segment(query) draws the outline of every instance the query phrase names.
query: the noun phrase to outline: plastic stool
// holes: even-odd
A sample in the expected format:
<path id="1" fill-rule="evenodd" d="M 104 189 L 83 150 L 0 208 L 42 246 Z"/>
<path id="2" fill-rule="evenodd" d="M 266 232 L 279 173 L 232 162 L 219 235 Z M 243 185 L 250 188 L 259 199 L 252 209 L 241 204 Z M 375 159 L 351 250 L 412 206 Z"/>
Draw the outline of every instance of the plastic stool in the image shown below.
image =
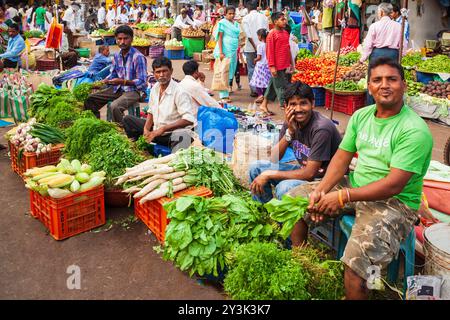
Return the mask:
<path id="1" fill-rule="evenodd" d="M 415 232 L 414 227 L 406 239 L 400 244 L 400 251 L 403 251 L 405 258 L 403 289 L 404 297 L 406 292 L 407 284 L 407 277 L 414 275 L 415 253 Z M 344 215 L 340 217 L 339 225 L 340 225 L 341 232 L 337 257 L 339 259 L 343 256 L 344 250 L 351 233 L 352 228 L 354 224 L 355 218 L 353 215 Z M 393 283 L 397 280 L 399 269 L 399 256 L 393 260 L 388 266 L 387 277 L 389 282 Z"/>
<path id="2" fill-rule="evenodd" d="M 139 102 L 138 102 L 133 105 L 129 107 L 128 108 L 128 114 L 133 116 L 140 117 L 140 106 Z M 112 119 L 111 105 L 112 101 L 111 101 L 107 103 L 107 116 L 106 114 L 107 121 L 111 121 Z"/>

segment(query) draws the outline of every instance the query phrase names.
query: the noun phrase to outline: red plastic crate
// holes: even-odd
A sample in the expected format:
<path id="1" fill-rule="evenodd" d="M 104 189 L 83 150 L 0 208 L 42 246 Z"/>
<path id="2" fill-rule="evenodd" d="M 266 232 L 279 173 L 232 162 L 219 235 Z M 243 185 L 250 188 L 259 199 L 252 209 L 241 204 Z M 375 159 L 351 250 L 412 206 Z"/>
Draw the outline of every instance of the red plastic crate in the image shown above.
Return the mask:
<path id="1" fill-rule="evenodd" d="M 104 187 L 102 185 L 95 188 L 66 197 L 59 199 L 52 198 L 48 196 L 45 197 L 34 191 L 30 191 L 30 200 L 31 212 L 34 217 L 40 220 L 49 231 L 52 236 L 57 240 L 62 240 L 105 224 Z"/>
<path id="2" fill-rule="evenodd" d="M 48 165 L 53 165 L 58 163 L 62 154 L 62 150 L 65 144 L 59 144 L 54 146 L 50 152 L 41 153 L 38 155 L 34 152 L 23 152 L 20 162 L 18 160 L 19 155 L 18 154 L 19 151 L 17 147 L 10 142 L 8 142 L 9 146 L 12 170 L 18 174 L 23 177 L 23 173 L 30 168 L 47 166 Z"/>
<path id="3" fill-rule="evenodd" d="M 341 94 L 335 93 L 334 106 L 333 110 L 335 111 L 344 113 L 348 115 L 352 115 L 355 111 L 365 106 L 366 104 L 366 94 L 353 94 L 355 95 L 347 94 Z M 326 89 L 325 98 L 325 106 L 328 110 L 331 108 L 332 92 Z"/>
<path id="4" fill-rule="evenodd" d="M 164 243 L 165 237 L 165 231 L 167 224 L 171 221 L 167 217 L 167 213 L 163 207 L 164 204 L 177 198 L 188 195 L 208 197 L 212 196 L 212 191 L 205 187 L 191 187 L 191 188 L 181 191 L 175 193 L 173 198 L 164 197 L 156 200 L 148 201 L 141 205 L 139 202 L 140 198 L 135 199 L 135 215 L 144 222 L 147 226 L 154 234 L 160 243 Z"/>

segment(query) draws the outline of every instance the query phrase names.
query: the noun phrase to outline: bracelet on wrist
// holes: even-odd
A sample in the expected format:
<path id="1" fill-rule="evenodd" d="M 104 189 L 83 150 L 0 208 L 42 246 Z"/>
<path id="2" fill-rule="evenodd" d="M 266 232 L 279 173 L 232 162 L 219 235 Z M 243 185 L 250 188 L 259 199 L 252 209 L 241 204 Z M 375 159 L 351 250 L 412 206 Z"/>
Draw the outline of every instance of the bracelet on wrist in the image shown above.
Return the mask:
<path id="1" fill-rule="evenodd" d="M 343 200 L 342 194 L 342 190 L 339 190 L 338 193 L 338 200 L 341 207 L 342 208 L 345 206 Z"/>
<path id="2" fill-rule="evenodd" d="M 345 188 L 346 192 L 347 198 L 346 202 L 349 203 L 347 202 L 351 202 L 351 200 L 349 188 Z"/>

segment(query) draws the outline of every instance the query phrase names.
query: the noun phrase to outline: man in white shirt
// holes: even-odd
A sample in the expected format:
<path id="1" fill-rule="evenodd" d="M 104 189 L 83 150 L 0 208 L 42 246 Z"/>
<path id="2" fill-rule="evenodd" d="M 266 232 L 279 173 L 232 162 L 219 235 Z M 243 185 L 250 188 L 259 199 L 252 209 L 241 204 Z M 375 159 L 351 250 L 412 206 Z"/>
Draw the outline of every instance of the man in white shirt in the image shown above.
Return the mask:
<path id="1" fill-rule="evenodd" d="M 188 148 L 192 141 L 192 129 L 196 124 L 196 118 L 193 111 L 192 105 L 192 101 L 188 93 L 176 82 L 172 78 L 173 69 L 171 61 L 165 57 L 161 57 L 154 60 L 152 64 L 153 73 L 157 82 L 151 89 L 149 100 L 149 107 L 146 119 L 128 115 L 124 117 L 123 122 L 124 128 L 128 137 L 137 140 L 142 134 L 148 143 L 154 143 L 165 146 L 170 147 L 173 153 L 181 148 Z"/>
<path id="2" fill-rule="evenodd" d="M 75 12 L 72 6 L 69 6 L 67 10 L 64 13 L 62 20 L 67 22 L 68 28 L 73 32 L 77 31 L 76 30 L 75 16 Z"/>
<path id="3" fill-rule="evenodd" d="M 104 29 L 106 28 L 105 19 L 106 21 L 106 12 L 105 3 L 102 3 L 97 13 L 97 20 L 99 28 Z"/>
<path id="4" fill-rule="evenodd" d="M 113 9 L 111 5 L 110 5 L 107 12 L 106 17 L 107 28 L 110 28 L 114 26 L 114 22 L 116 17 L 116 13 L 114 9 Z"/>
<path id="5" fill-rule="evenodd" d="M 118 14 L 116 19 L 116 23 L 120 25 L 121 24 L 127 24 L 129 21 L 128 13 L 126 8 L 124 6 L 121 10 L 120 14 Z"/>
<path id="6" fill-rule="evenodd" d="M 8 14 L 10 20 L 11 18 L 11 21 L 14 17 L 18 15 L 18 10 L 10 5 L 11 4 L 6 4 L 5 6 L 7 14 Z"/>
<path id="7" fill-rule="evenodd" d="M 166 8 L 161 4 L 163 3 L 159 3 L 158 9 L 156 11 L 157 18 L 160 19 L 165 18 L 165 14 Z"/>
<path id="8" fill-rule="evenodd" d="M 249 12 L 247 8 L 245 8 L 243 4 L 239 4 L 238 8 L 236 9 L 235 18 L 237 19 L 241 19 L 247 15 L 248 13 Z"/>
<path id="9" fill-rule="evenodd" d="M 254 62 L 257 56 L 256 51 L 257 46 L 259 43 L 257 32 L 260 29 L 269 29 L 268 20 L 266 16 L 257 12 L 257 8 L 258 4 L 256 0 L 251 0 L 247 5 L 249 12 L 242 20 L 242 28 L 246 36 L 246 40 L 244 48 L 244 54 L 246 58 L 248 74 L 248 79 L 250 83 L 254 70 L 255 65 Z M 251 92 L 250 96 L 257 97 L 256 88 L 250 87 Z"/>
<path id="10" fill-rule="evenodd" d="M 190 27 L 188 26 L 193 26 L 195 29 L 195 25 L 193 21 L 187 14 L 187 10 L 183 8 L 180 13 L 177 17 L 172 28 L 172 38 L 176 38 L 179 41 L 183 40 L 182 39 L 181 29 L 184 29 Z"/>
<path id="11" fill-rule="evenodd" d="M 207 93 L 207 89 L 197 80 L 200 78 L 199 65 L 195 60 L 189 60 L 183 64 L 183 70 L 185 77 L 179 84 L 191 97 L 194 107 L 194 115 L 197 116 L 198 108 L 201 106 L 216 107 L 220 107 L 220 104 Z"/>

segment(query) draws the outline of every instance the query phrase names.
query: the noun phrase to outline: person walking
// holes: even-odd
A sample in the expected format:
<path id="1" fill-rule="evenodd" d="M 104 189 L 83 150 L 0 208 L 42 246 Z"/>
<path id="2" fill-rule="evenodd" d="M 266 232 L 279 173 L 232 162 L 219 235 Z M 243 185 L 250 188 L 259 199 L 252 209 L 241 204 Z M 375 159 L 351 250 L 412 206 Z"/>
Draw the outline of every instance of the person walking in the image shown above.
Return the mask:
<path id="1" fill-rule="evenodd" d="M 268 64 L 272 77 L 264 96 L 264 99 L 260 107 L 262 111 L 269 115 L 273 115 L 273 112 L 269 112 L 268 105 L 269 100 L 273 101 L 277 98 L 281 109 L 283 109 L 285 104 L 284 89 L 290 81 L 290 74 L 293 68 L 290 50 L 289 34 L 285 29 L 287 22 L 285 15 L 281 12 L 275 12 L 272 16 L 272 20 L 274 24 L 274 28 L 269 33 L 266 40 L 266 51 Z"/>
<path id="2" fill-rule="evenodd" d="M 266 29 L 268 32 L 269 26 L 268 20 L 265 15 L 258 13 L 257 8 L 258 2 L 255 0 L 251 0 L 247 5 L 249 12 L 242 20 L 242 27 L 246 37 L 245 45 L 243 50 L 246 60 L 248 75 L 249 82 L 251 81 L 254 71 L 255 66 L 254 62 L 256 58 L 257 54 L 257 47 L 260 42 L 258 41 L 257 31 L 261 29 Z M 258 95 L 255 88 L 250 85 L 250 97 L 257 97 Z"/>
<path id="3" fill-rule="evenodd" d="M 235 8 L 232 6 L 228 6 L 225 11 L 225 18 L 219 21 L 218 26 L 213 37 L 216 39 L 216 45 L 213 54 L 215 59 L 223 60 L 225 57 L 230 59 L 229 74 L 229 86 L 231 87 L 237 64 L 237 51 L 239 44 L 239 40 L 240 28 L 238 23 L 234 21 L 235 13 Z M 219 91 L 219 97 L 222 101 L 227 103 L 231 101 L 229 97 L 229 90 Z"/>
<path id="4" fill-rule="evenodd" d="M 45 32 L 46 31 L 45 26 L 45 22 L 49 23 L 51 22 L 47 21 L 46 12 L 45 6 L 41 4 L 42 5 L 39 5 L 35 12 L 35 14 L 33 24 L 37 27 L 43 32 Z"/>
<path id="5" fill-rule="evenodd" d="M 268 32 L 266 29 L 262 28 L 257 31 L 257 33 L 259 42 L 257 48 L 257 56 L 254 61 L 255 67 L 253 75 L 250 82 L 250 86 L 256 89 L 256 93 L 258 94 L 258 98 L 255 101 L 255 103 L 261 103 L 264 99 L 264 93 L 269 84 L 270 80 L 272 76 L 269 69 L 266 56 L 266 40 Z"/>

